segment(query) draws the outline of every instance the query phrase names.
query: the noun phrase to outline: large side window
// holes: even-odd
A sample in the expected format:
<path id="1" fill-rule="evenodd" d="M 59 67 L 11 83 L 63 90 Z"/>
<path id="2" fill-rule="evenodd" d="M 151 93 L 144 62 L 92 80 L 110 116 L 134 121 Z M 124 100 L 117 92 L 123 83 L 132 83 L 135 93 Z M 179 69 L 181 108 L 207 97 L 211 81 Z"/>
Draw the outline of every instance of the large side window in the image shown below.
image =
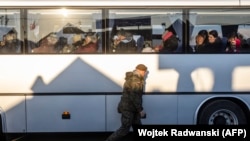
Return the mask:
<path id="1" fill-rule="evenodd" d="M 11 54 L 22 53 L 22 44 L 20 32 L 21 27 L 20 22 L 21 21 L 20 14 L 20 10 L 2 9 L 0 9 L 0 54 Z"/>
<path id="2" fill-rule="evenodd" d="M 182 26 L 183 22 L 182 15 L 182 10 L 170 9 L 110 9 L 109 12 L 107 24 L 108 26 L 108 52 L 111 53 L 164 53 L 173 53 L 182 52 Z"/>
<path id="3" fill-rule="evenodd" d="M 198 53 L 243 53 L 250 52 L 250 29 L 249 27 L 250 11 L 245 9 L 196 9 L 194 10 L 190 10 L 189 18 L 190 20 L 190 48 L 191 52 Z"/>
<path id="4" fill-rule="evenodd" d="M 98 10 L 66 9 L 36 9 L 34 10 L 28 10 L 27 20 L 28 38 L 28 53 L 38 54 L 43 53 L 48 54 L 52 53 L 53 54 L 67 54 L 90 53 L 102 53 L 102 41 L 101 34 L 103 25 L 102 20 L 102 10 Z"/>

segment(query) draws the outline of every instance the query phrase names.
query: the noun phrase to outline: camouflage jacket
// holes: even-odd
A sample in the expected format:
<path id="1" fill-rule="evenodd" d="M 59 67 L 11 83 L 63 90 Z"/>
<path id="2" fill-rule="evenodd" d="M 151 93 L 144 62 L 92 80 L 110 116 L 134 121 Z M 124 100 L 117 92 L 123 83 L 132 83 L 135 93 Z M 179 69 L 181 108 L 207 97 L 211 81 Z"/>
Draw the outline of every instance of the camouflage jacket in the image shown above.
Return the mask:
<path id="1" fill-rule="evenodd" d="M 118 112 L 120 113 L 123 111 L 137 112 L 141 112 L 143 109 L 142 102 L 142 98 L 144 87 L 144 79 L 143 77 L 139 75 L 137 71 L 132 71 L 134 72 L 126 72 L 125 82 L 123 86 L 123 91 L 120 102 L 119 101 L 118 108 Z"/>

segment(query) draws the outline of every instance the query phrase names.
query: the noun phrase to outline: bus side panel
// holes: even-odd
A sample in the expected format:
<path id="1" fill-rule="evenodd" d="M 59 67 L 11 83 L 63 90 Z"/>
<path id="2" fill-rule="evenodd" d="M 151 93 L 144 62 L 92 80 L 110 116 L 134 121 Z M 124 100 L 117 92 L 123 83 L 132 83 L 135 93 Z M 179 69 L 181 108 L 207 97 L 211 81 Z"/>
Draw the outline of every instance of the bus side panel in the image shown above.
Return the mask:
<path id="1" fill-rule="evenodd" d="M 240 98 L 238 99 L 241 99 L 247 106 L 249 110 L 250 113 L 250 99 L 248 94 L 244 94 L 242 95 L 238 95 L 236 96 Z"/>
<path id="2" fill-rule="evenodd" d="M 107 131 L 113 131 L 117 129 L 121 126 L 121 120 L 120 122 L 121 114 L 118 113 L 117 108 L 118 104 L 120 100 L 121 95 L 108 95 L 106 96 L 107 104 L 106 102 L 107 106 L 106 111 L 107 115 L 107 119 L 106 123 L 107 127 Z"/>
<path id="3" fill-rule="evenodd" d="M 193 96 L 187 95 L 179 95 L 178 98 L 178 109 L 179 113 L 178 118 L 178 124 L 196 124 L 195 121 L 195 115 L 197 110 L 200 105 L 206 98 L 211 97 L 211 95 L 191 95 Z"/>
<path id="4" fill-rule="evenodd" d="M 94 131 L 96 132 L 101 131 L 105 131 L 105 95 L 83 95 L 79 96 L 73 95 L 66 95 L 68 96 L 63 95 L 53 96 L 45 95 L 47 96 L 28 96 L 27 105 L 27 128 L 28 132 L 82 132 L 87 131 L 89 132 Z M 70 112 L 70 119 L 63 119 L 62 116 L 63 112 Z"/>
<path id="5" fill-rule="evenodd" d="M 160 95 L 154 94 L 150 95 L 144 95 L 143 103 L 145 111 L 147 114 L 147 118 L 141 122 L 143 122 L 143 124 L 177 124 L 177 120 L 178 112 L 177 105 L 178 107 L 177 98 L 179 96 L 175 95 L 165 94 L 166 95 L 158 94 Z"/>
<path id="6" fill-rule="evenodd" d="M 5 96 L 0 96 L 0 110 L 3 122 L 3 132 L 10 133 L 21 133 L 26 131 L 26 127 L 25 112 L 25 96 L 9 96 L 3 95 Z"/>
<path id="7" fill-rule="evenodd" d="M 203 95 L 197 94 L 196 96 L 194 95 L 180 95 L 178 99 L 178 109 L 179 113 L 178 118 L 178 124 L 196 124 L 197 120 L 197 113 L 200 107 L 204 105 L 201 105 L 210 99 L 215 98 L 226 99 L 231 98 L 236 100 L 237 99 L 248 107 L 248 108 L 250 112 L 250 99 L 248 98 L 249 96 L 248 94 L 238 95 L 215 95 L 217 96 L 211 95 Z M 247 114 L 246 112 L 245 114 Z"/>

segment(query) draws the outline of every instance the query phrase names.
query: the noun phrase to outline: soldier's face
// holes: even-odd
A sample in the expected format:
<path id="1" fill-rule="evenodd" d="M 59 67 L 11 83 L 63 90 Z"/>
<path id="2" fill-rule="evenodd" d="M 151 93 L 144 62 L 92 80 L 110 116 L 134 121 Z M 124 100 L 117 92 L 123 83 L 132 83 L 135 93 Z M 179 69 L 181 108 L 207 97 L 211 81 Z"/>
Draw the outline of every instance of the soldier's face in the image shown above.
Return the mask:
<path id="1" fill-rule="evenodd" d="M 148 71 L 141 71 L 141 74 L 144 78 L 148 73 Z"/>

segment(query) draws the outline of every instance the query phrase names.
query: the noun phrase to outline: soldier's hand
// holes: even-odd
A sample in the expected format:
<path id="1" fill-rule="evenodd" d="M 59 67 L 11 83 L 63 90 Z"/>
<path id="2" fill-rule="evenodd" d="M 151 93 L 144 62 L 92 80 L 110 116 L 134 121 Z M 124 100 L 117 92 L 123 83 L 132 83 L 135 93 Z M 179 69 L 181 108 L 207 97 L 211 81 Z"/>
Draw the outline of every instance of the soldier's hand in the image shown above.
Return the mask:
<path id="1" fill-rule="evenodd" d="M 146 118 L 146 113 L 143 111 L 141 111 L 140 114 L 141 118 Z"/>

